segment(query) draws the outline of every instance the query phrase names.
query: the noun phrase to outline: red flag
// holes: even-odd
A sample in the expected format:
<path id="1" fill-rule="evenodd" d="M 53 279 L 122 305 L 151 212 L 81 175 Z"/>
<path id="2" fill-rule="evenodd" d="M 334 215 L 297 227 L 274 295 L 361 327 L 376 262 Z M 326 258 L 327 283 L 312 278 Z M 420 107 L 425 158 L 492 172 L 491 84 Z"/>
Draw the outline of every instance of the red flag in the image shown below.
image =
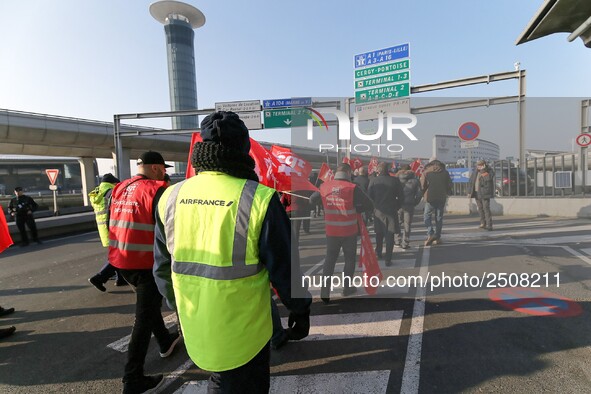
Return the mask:
<path id="1" fill-rule="evenodd" d="M 354 171 L 362 167 L 363 166 L 363 162 L 358 158 L 356 158 L 352 160 L 351 159 L 350 163 L 349 163 L 353 171 Z"/>
<path id="2" fill-rule="evenodd" d="M 333 172 L 330 168 L 327 163 L 323 163 L 320 169 L 318 176 L 318 178 L 325 182 L 332 180 L 333 180 L 334 176 Z"/>
<path id="3" fill-rule="evenodd" d="M 378 161 L 376 157 L 372 157 L 369 163 L 368 168 L 368 172 L 370 175 L 375 172 L 377 171 Z"/>
<path id="4" fill-rule="evenodd" d="M 420 177 L 421 176 L 424 169 L 424 166 L 419 158 L 418 158 L 410 164 L 411 170 L 415 173 L 417 177 Z"/>
<path id="5" fill-rule="evenodd" d="M 188 159 L 188 164 L 186 172 L 186 179 L 187 179 L 195 175 L 195 171 L 191 163 L 191 159 L 193 151 L 194 144 L 197 142 L 201 142 L 202 141 L 201 137 L 200 132 L 194 132 L 192 135 Z"/>
<path id="6" fill-rule="evenodd" d="M 312 166 L 305 160 L 299 157 L 290 150 L 292 149 L 273 145 L 271 149 L 271 154 L 277 158 L 282 165 L 279 168 L 279 173 L 283 173 L 288 176 L 290 176 L 294 173 L 299 176 L 306 178 L 308 178 L 312 170 Z"/>
<path id="7" fill-rule="evenodd" d="M 8 225 L 5 218 L 4 212 L 0 209 L 0 253 L 6 249 L 13 244 L 13 241 L 11 237 L 9 232 Z"/>
<path id="8" fill-rule="evenodd" d="M 364 267 L 364 274 L 366 275 L 367 279 L 365 290 L 367 294 L 372 295 L 376 293 L 380 283 L 383 279 L 383 275 L 380 269 L 375 251 L 372 245 L 371 239 L 360 213 L 357 216 L 358 225 L 361 232 L 361 249 L 359 265 Z M 380 279 L 376 283 L 375 278 L 372 282 L 372 277 L 376 277 Z M 373 282 L 375 286 L 371 286 Z"/>
<path id="9" fill-rule="evenodd" d="M 287 184 L 281 183 L 277 189 L 279 191 L 301 191 L 305 190 L 312 191 L 318 191 L 318 188 L 314 185 L 306 178 L 295 175 L 292 175 L 289 180 Z"/>
<path id="10" fill-rule="evenodd" d="M 250 141 L 251 147 L 249 154 L 255 160 L 255 171 L 259 178 L 259 182 L 264 185 L 274 188 L 277 188 L 279 184 L 287 183 L 288 181 L 285 176 L 280 175 L 278 170 L 280 165 L 279 161 L 266 149 L 251 137 Z"/>

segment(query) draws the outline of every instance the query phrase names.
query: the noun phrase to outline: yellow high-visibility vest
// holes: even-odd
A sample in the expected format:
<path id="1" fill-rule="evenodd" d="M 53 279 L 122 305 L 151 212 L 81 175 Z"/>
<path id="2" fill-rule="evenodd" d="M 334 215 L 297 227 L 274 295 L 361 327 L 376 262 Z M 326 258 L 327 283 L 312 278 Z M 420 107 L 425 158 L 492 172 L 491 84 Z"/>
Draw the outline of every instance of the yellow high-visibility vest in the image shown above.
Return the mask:
<path id="1" fill-rule="evenodd" d="M 268 207 L 275 190 L 253 181 L 232 177 L 222 172 L 201 172 L 203 173 L 168 188 L 161 197 L 158 205 L 159 215 L 163 222 L 168 249 L 172 257 L 172 280 L 178 314 L 189 356 L 201 369 L 217 372 L 234 369 L 247 363 L 258 354 L 270 339 L 272 332 L 268 272 L 259 259 L 259 237 Z"/>

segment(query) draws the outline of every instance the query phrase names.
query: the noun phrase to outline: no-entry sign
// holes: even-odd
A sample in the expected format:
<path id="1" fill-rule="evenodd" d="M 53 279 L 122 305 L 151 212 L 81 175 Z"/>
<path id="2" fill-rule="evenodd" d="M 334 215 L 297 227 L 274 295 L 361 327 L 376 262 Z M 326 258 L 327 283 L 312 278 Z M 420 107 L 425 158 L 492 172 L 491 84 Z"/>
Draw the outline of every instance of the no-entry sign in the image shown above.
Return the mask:
<path id="1" fill-rule="evenodd" d="M 570 317 L 578 316 L 582 313 L 582 309 L 580 305 L 572 300 L 549 291 L 520 287 L 514 288 L 500 288 L 494 289 L 489 292 L 490 299 L 498 303 L 504 307 L 525 314 L 537 316 Z"/>
<path id="2" fill-rule="evenodd" d="M 458 134 L 459 138 L 465 141 L 471 141 L 477 138 L 480 132 L 480 128 L 479 127 L 476 123 L 472 122 L 467 122 L 463 124 L 462 124 L 458 130 Z"/>

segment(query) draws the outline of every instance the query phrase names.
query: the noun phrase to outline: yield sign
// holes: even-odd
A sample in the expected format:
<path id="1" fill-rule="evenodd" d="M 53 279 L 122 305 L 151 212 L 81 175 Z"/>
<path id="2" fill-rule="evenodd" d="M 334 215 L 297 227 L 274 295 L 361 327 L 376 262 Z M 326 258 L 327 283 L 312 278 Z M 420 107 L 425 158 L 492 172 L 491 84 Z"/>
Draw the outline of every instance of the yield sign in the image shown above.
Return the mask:
<path id="1" fill-rule="evenodd" d="M 55 185 L 56 180 L 59 173 L 59 169 L 47 169 L 45 170 L 51 184 L 51 185 Z"/>

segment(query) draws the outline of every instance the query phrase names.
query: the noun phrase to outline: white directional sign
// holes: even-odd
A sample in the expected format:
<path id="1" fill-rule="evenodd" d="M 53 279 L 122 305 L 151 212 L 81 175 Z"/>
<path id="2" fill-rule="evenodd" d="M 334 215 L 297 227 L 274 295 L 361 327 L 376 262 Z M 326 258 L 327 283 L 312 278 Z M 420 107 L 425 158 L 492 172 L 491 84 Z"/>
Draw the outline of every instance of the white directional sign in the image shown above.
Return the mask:
<path id="1" fill-rule="evenodd" d="M 237 113 L 244 112 L 249 112 L 260 111 L 261 107 L 260 100 L 251 100 L 247 101 L 222 102 L 215 104 L 215 111 L 229 111 Z"/>
<path id="2" fill-rule="evenodd" d="M 406 99 L 395 100 L 379 102 L 369 103 L 356 106 L 356 112 L 360 121 L 367 120 L 378 119 L 380 113 L 384 114 L 391 113 L 410 113 L 410 101 L 407 97 Z"/>
<path id="3" fill-rule="evenodd" d="M 243 112 L 237 114 L 244 123 L 249 130 L 263 129 L 262 128 L 261 111 L 256 111 L 258 112 Z"/>
<path id="4" fill-rule="evenodd" d="M 465 142 L 461 142 L 461 148 L 464 149 L 475 148 L 479 146 L 479 142 L 477 141 L 463 141 Z"/>

